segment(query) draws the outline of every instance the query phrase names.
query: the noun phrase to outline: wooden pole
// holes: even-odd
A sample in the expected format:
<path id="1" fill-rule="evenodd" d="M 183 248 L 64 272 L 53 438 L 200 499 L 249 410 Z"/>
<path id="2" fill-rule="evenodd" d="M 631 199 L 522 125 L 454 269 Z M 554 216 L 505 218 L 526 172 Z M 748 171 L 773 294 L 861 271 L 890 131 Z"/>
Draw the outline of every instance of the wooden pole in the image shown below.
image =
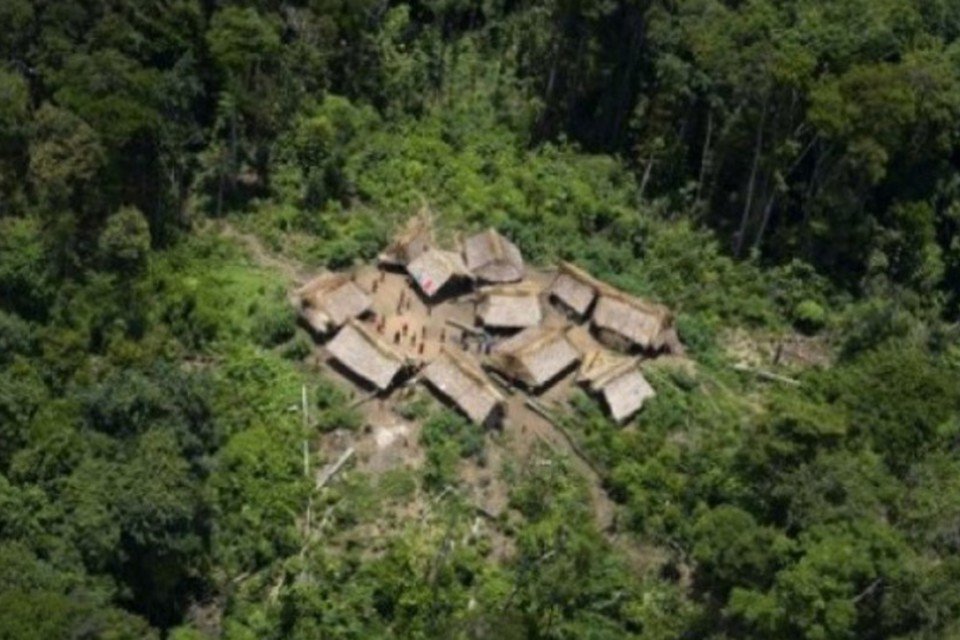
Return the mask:
<path id="1" fill-rule="evenodd" d="M 308 402 L 306 384 L 302 385 L 301 401 L 302 405 L 303 423 L 305 433 L 309 427 Z M 310 473 L 308 441 L 305 437 L 302 444 L 304 471 L 305 476 L 309 477 Z"/>
<path id="2" fill-rule="evenodd" d="M 316 485 L 316 489 L 318 490 L 327 484 L 341 469 L 355 453 L 355 449 L 351 447 L 346 450 L 334 464 L 326 468 L 318 477 Z"/>

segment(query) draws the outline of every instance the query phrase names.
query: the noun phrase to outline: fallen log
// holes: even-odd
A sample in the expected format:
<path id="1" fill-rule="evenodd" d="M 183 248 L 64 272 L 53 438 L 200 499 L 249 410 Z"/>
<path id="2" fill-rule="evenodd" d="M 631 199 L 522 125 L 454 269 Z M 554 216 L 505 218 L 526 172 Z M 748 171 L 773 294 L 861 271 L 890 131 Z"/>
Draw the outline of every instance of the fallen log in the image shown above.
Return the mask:
<path id="1" fill-rule="evenodd" d="M 328 466 L 318 474 L 315 489 L 318 490 L 324 487 L 341 469 L 355 453 L 355 449 L 351 446 L 342 454 L 336 462 Z"/>
<path id="2" fill-rule="evenodd" d="M 743 364 L 733 365 L 733 369 L 741 372 L 748 373 L 765 380 L 787 384 L 793 386 L 801 386 L 801 381 L 777 374 L 766 370 L 754 368 Z"/>

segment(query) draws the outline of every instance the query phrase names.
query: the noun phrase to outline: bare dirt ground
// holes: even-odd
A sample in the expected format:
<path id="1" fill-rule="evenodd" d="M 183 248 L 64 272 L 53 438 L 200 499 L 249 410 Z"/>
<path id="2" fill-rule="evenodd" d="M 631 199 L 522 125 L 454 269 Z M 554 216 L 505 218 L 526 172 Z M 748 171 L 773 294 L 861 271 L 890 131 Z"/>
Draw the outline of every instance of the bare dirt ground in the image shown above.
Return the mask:
<path id="1" fill-rule="evenodd" d="M 561 429 L 527 404 L 530 395 L 520 389 L 502 387 L 507 403 L 503 433 L 491 437 L 484 466 L 465 461 L 460 469 L 466 492 L 480 512 L 495 519 L 507 510 L 509 489 L 504 480 L 503 467 L 510 461 L 528 461 L 541 444 L 570 461 L 577 473 L 585 479 L 598 528 L 612 544 L 623 551 L 637 571 L 651 571 L 663 565 L 667 558 L 665 550 L 642 545 L 616 531 L 617 504 L 604 491 L 601 477 Z M 473 327 L 476 298 L 471 294 L 429 305 L 417 292 L 406 274 L 381 270 L 369 264 L 355 270 L 355 281 L 373 297 L 374 317 L 367 326 L 380 334 L 387 343 L 415 363 L 424 364 L 437 356 L 443 346 L 457 349 L 481 363 L 484 350 L 469 331 L 465 332 L 458 325 Z M 396 409 L 412 392 L 409 384 L 384 398 L 373 395 L 369 389 L 360 388 L 333 366 L 321 344 L 306 362 L 314 370 L 324 372 L 346 388 L 366 419 L 363 431 L 357 434 L 337 433 L 323 435 L 318 444 L 328 460 L 334 460 L 343 452 L 353 446 L 358 470 L 376 475 L 400 467 L 419 468 L 425 457 L 419 441 L 419 424 L 402 419 Z M 241 232 L 227 222 L 218 222 L 217 232 L 242 244 L 257 265 L 279 271 L 289 280 L 291 289 L 315 275 L 305 264 L 269 252 L 257 237 Z M 574 372 L 568 372 L 535 400 L 548 410 L 563 407 L 574 384 Z M 544 290 L 555 276 L 551 271 L 528 269 L 528 279 Z M 549 304 L 544 304 L 544 326 L 564 326 L 569 322 Z M 494 556 L 508 556 L 512 545 L 501 535 L 493 534 Z M 421 496 L 409 506 L 409 515 L 423 517 L 429 506 Z M 585 349 L 596 343 L 588 331 L 577 331 L 578 346 Z M 485 528 L 480 520 L 475 528 Z"/>

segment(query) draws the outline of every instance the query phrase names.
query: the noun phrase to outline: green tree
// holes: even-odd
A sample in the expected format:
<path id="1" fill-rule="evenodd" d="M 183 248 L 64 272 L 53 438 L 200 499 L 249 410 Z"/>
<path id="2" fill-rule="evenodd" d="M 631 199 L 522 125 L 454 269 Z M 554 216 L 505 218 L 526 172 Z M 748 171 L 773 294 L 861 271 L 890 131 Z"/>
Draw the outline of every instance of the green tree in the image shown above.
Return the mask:
<path id="1" fill-rule="evenodd" d="M 141 212 L 133 207 L 124 207 L 108 217 L 99 239 L 99 247 L 101 258 L 107 267 L 127 277 L 132 277 L 143 271 L 147 263 L 150 246 L 150 231 L 147 221 Z"/>

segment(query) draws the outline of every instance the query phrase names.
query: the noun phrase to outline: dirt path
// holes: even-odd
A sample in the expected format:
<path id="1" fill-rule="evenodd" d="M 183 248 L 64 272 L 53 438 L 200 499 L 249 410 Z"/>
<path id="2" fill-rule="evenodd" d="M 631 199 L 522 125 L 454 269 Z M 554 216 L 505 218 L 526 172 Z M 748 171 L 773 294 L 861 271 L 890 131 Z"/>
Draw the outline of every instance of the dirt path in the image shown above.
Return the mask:
<path id="1" fill-rule="evenodd" d="M 596 521 L 600 530 L 606 533 L 612 530 L 615 524 L 616 505 L 603 488 L 602 479 L 596 472 L 590 462 L 577 451 L 558 427 L 525 404 L 526 397 L 520 394 L 515 394 L 509 398 L 509 406 L 508 413 L 515 429 L 519 429 L 522 436 L 519 441 L 521 451 L 516 452 L 525 458 L 538 440 L 543 442 L 554 451 L 571 461 L 576 471 L 586 480 Z"/>

